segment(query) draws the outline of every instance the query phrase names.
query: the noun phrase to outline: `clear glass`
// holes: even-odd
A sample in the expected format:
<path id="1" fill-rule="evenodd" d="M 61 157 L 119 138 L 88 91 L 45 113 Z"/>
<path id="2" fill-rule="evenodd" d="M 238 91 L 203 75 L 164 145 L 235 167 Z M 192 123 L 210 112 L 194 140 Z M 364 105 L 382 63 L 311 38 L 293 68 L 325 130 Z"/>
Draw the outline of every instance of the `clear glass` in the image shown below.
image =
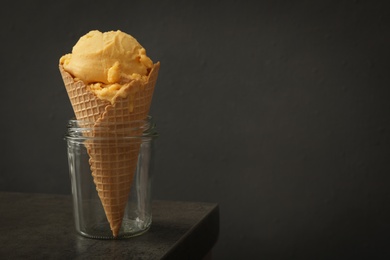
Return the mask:
<path id="1" fill-rule="evenodd" d="M 126 123 L 118 127 L 118 123 L 107 123 L 96 128 L 93 123 L 83 121 L 70 120 L 66 136 L 70 177 L 72 188 L 75 226 L 78 233 L 89 238 L 110 239 L 127 238 L 143 234 L 150 228 L 152 222 L 151 197 L 152 188 L 153 142 L 157 135 L 154 125 L 151 121 L 151 117 L 144 121 Z M 118 200 L 118 208 L 124 209 L 124 212 L 116 213 L 110 213 L 110 207 L 105 204 Z M 98 166 L 113 162 L 111 161 L 121 161 L 120 166 L 107 165 L 99 172 Z M 116 234 L 110 225 L 115 222 L 120 226 Z M 107 195 L 107 185 L 113 195 Z M 116 180 L 109 183 L 105 182 L 107 178 Z M 100 174 L 108 174 L 111 176 L 101 178 Z M 109 221 L 109 215 L 116 220 Z M 97 155 L 96 151 L 103 152 Z M 103 158 L 101 162 L 99 155 Z"/>

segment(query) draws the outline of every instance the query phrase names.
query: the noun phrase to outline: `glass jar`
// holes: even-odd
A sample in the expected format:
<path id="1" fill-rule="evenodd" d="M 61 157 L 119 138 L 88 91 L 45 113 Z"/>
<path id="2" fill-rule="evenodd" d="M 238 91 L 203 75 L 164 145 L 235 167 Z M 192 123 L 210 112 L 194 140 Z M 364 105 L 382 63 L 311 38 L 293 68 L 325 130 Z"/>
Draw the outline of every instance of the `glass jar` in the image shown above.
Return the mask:
<path id="1" fill-rule="evenodd" d="M 75 225 L 77 232 L 86 237 L 103 239 L 126 238 L 142 234 L 148 230 L 152 222 L 151 199 L 153 155 L 153 142 L 157 135 L 152 118 L 149 117 L 145 120 L 117 123 L 119 122 L 93 123 L 84 121 L 72 120 L 68 121 L 67 133 L 65 137 L 67 145 L 68 158 L 73 200 Z"/>

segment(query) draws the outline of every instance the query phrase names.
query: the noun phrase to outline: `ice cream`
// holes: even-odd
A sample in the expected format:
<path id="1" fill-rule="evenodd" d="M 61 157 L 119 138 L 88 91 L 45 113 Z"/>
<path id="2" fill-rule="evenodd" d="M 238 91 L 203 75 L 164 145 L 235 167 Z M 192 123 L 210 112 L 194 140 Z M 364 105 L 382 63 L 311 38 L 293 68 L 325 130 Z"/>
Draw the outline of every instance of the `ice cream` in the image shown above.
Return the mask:
<path id="1" fill-rule="evenodd" d="M 131 188 L 136 167 L 140 142 L 137 138 L 122 140 L 115 131 L 103 132 L 107 125 L 116 129 L 134 129 L 134 122 L 145 120 L 148 115 L 160 65 L 159 62 L 153 64 L 152 60 L 146 56 L 146 51 L 132 36 L 120 31 L 112 31 L 104 33 L 94 30 L 81 37 L 74 47 L 71 54 L 66 54 L 60 58 L 59 67 L 70 101 L 77 119 L 82 122 L 87 121 L 93 124 L 93 129 L 88 134 L 88 140 L 85 144 L 90 158 L 89 163 L 94 182 L 112 232 L 113 237 L 119 236 L 126 204 Z M 143 136 L 141 128 L 130 134 L 134 136 Z M 102 148 L 102 138 L 109 138 L 108 142 L 103 142 L 108 148 Z"/>
<path id="2" fill-rule="evenodd" d="M 63 66 L 64 70 L 70 73 L 74 78 L 82 81 L 89 86 L 91 91 L 95 93 L 99 98 L 107 100 L 113 103 L 113 98 L 120 90 L 122 85 L 134 80 L 140 80 L 146 82 L 148 74 L 153 66 L 153 62 L 146 54 L 146 50 L 139 44 L 137 40 L 130 35 L 121 31 L 117 31 L 101 32 L 97 30 L 93 30 L 82 36 L 72 49 L 72 53 L 62 56 L 59 63 Z M 123 92 L 121 97 L 125 97 Z"/>

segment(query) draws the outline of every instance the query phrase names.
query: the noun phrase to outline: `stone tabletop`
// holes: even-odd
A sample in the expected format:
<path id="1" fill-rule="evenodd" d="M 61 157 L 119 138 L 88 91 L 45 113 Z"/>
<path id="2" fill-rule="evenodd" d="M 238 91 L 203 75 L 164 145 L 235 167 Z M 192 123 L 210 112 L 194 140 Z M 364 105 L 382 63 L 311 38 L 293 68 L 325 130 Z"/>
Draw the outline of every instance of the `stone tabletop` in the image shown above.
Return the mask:
<path id="1" fill-rule="evenodd" d="M 195 202 L 153 201 L 153 221 L 150 230 L 141 236 L 120 240 L 98 240 L 83 237 L 77 233 L 74 228 L 71 197 L 66 195 L 38 194 L 0 192 L 0 259 L 147 259 L 202 259 L 212 248 L 218 239 L 219 225 L 219 210 L 217 204 Z"/>

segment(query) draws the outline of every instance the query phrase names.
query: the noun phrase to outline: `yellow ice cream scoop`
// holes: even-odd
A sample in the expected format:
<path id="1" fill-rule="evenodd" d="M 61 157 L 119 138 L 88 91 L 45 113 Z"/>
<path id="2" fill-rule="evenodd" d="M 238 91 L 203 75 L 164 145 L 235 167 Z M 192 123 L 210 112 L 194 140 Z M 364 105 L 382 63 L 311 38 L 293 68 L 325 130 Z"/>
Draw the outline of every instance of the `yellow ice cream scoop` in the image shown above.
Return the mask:
<path id="1" fill-rule="evenodd" d="M 116 83 L 123 84 L 135 79 L 140 80 L 145 79 L 153 65 L 152 61 L 146 54 L 146 50 L 139 44 L 137 40 L 130 35 L 118 30 L 103 33 L 97 30 L 93 30 L 82 36 L 73 48 L 71 54 L 67 54 L 61 57 L 60 62 L 65 70 L 86 84 L 95 83 L 112 84 Z"/>

